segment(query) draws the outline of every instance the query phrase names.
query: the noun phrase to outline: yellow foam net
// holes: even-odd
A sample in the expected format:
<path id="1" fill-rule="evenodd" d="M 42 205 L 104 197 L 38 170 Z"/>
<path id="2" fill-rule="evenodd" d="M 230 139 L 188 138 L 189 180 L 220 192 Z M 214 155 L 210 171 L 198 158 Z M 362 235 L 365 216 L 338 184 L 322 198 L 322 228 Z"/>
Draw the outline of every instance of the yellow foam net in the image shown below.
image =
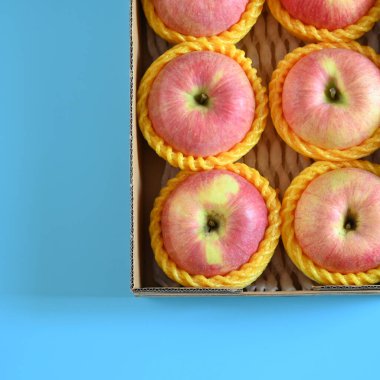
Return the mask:
<path id="1" fill-rule="evenodd" d="M 375 23 L 380 20 L 380 0 L 376 0 L 375 4 L 366 15 L 359 19 L 356 23 L 343 28 L 330 31 L 326 29 L 319 29 L 311 25 L 306 25 L 301 21 L 292 17 L 282 6 L 280 0 L 267 0 L 270 11 L 277 21 L 287 30 L 301 40 L 313 42 L 334 42 L 355 40 L 359 38 L 367 32 L 372 29 Z"/>
<path id="2" fill-rule="evenodd" d="M 351 167 L 366 170 L 380 176 L 380 165 L 373 164 L 367 161 L 325 162 L 319 161 L 302 171 L 292 182 L 290 186 L 286 191 L 283 199 L 281 212 L 282 226 L 282 240 L 287 253 L 290 258 L 300 271 L 316 282 L 327 285 L 361 285 L 374 284 L 380 282 L 380 267 L 375 268 L 365 272 L 345 274 L 331 272 L 317 265 L 309 258 L 304 254 L 297 240 L 294 229 L 295 211 L 299 200 L 302 194 L 307 187 L 314 179 L 323 174 L 336 169 Z"/>
<path id="3" fill-rule="evenodd" d="M 160 37 L 173 44 L 196 41 L 200 39 L 205 39 L 214 42 L 231 43 L 235 43 L 241 40 L 250 30 L 256 22 L 262 11 L 265 0 L 250 0 L 248 3 L 245 11 L 238 22 L 225 31 L 217 35 L 208 37 L 197 37 L 189 35 L 184 35 L 166 26 L 156 13 L 154 7 L 153 0 L 142 0 L 142 3 L 145 15 L 149 24 L 152 28 Z"/>
<path id="4" fill-rule="evenodd" d="M 273 72 L 272 79 L 269 86 L 269 97 L 272 121 L 280 137 L 292 148 L 299 153 L 315 160 L 340 161 L 357 159 L 367 156 L 380 148 L 380 128 L 378 128 L 372 136 L 359 145 L 349 148 L 341 150 L 337 149 L 326 149 L 318 147 L 303 140 L 291 129 L 284 116 L 282 106 L 282 97 L 283 87 L 286 77 L 293 66 L 303 57 L 315 51 L 327 48 L 340 48 L 349 49 L 362 54 L 374 62 L 380 69 L 380 56 L 371 48 L 367 46 L 363 46 L 356 42 L 340 42 L 336 43 L 327 42 L 318 44 L 311 44 L 298 48 L 287 54 L 283 60 L 279 62 L 277 69 Z"/>
<path id="5" fill-rule="evenodd" d="M 208 278 L 202 275 L 192 275 L 180 268 L 171 260 L 166 251 L 163 242 L 161 226 L 161 215 L 166 200 L 172 191 L 189 176 L 196 173 L 188 171 L 180 171 L 175 178 L 169 180 L 166 187 L 163 188 L 155 201 L 151 216 L 150 228 L 151 242 L 156 261 L 161 268 L 170 279 L 184 286 L 189 287 L 218 288 L 243 288 L 247 286 L 257 279 L 264 271 L 271 259 L 279 240 L 280 232 L 280 210 L 281 206 L 275 190 L 270 186 L 268 181 L 255 170 L 243 164 L 237 164 L 230 164 L 223 167 L 216 167 L 217 170 L 228 170 L 241 176 L 254 185 L 260 192 L 266 204 L 268 211 L 268 225 L 263 239 L 259 245 L 258 249 L 251 257 L 249 261 L 238 269 L 231 272 L 223 276 L 219 275 Z"/>
<path id="6" fill-rule="evenodd" d="M 265 127 L 268 114 L 268 101 L 265 87 L 261 83 L 261 79 L 257 76 L 257 72 L 252 66 L 252 61 L 246 57 L 244 51 L 238 49 L 233 45 L 216 42 L 204 41 L 188 42 L 177 45 L 167 51 L 156 60 L 152 64 L 146 72 L 143 77 L 138 90 L 137 99 L 137 110 L 139 126 L 143 135 L 149 144 L 156 152 L 161 157 L 173 166 L 185 170 L 190 170 L 194 171 L 210 169 L 216 166 L 226 165 L 238 160 L 254 147 L 258 142 Z M 148 114 L 148 98 L 153 83 L 157 75 L 166 64 L 173 59 L 182 55 L 194 51 L 211 51 L 223 54 L 235 60 L 242 68 L 246 74 L 253 89 L 256 103 L 254 119 L 251 128 L 242 141 L 238 143 L 228 151 L 214 156 L 202 157 L 189 156 L 177 151 L 156 134 Z"/>

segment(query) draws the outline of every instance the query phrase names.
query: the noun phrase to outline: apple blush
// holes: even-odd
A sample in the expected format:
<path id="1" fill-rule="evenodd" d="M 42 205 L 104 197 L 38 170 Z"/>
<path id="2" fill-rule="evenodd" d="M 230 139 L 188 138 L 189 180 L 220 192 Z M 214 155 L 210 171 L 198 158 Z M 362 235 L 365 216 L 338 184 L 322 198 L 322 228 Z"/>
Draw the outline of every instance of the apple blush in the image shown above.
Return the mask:
<path id="1" fill-rule="evenodd" d="M 205 157 L 228 151 L 238 143 L 242 141 L 251 128 L 254 119 L 255 109 L 255 98 L 251 83 L 241 66 L 233 59 L 223 54 L 209 51 L 197 51 L 181 55 L 167 63 L 159 73 L 153 82 L 148 99 L 148 113 L 154 130 L 165 142 L 176 150 L 185 154 L 197 157 Z"/>
<path id="2" fill-rule="evenodd" d="M 200 1 L 188 0 L 153 0 L 154 8 L 156 13 L 161 20 L 167 27 L 184 35 L 189 35 L 197 37 L 207 37 L 219 34 L 227 30 L 239 21 L 247 6 L 249 0 L 204 0 Z"/>
<path id="3" fill-rule="evenodd" d="M 380 125 L 380 70 L 370 59 L 363 55 L 348 49 L 334 48 L 324 48 L 324 49 L 312 52 L 299 60 L 290 70 L 286 77 L 283 88 L 282 97 L 283 114 L 289 126 L 295 134 L 308 143 L 324 149 L 344 149 L 359 145 L 372 136 Z"/>
<path id="4" fill-rule="evenodd" d="M 295 213 L 294 229 L 297 240 L 304 254 L 310 258 L 315 264 L 330 271 L 343 274 L 363 272 L 376 268 L 380 265 L 380 178 L 374 174 L 365 170 L 356 168 L 344 168 L 333 170 L 321 175 L 312 181 L 304 191 L 298 201 Z"/>
<path id="5" fill-rule="evenodd" d="M 207 277 L 218 275 L 224 275 L 239 268 L 248 261 L 257 250 L 259 245 L 263 238 L 268 223 L 266 203 L 260 193 L 252 184 L 242 177 L 227 170 L 211 170 L 193 174 L 186 178 L 168 197 L 164 205 L 161 218 L 161 226 L 164 246 L 171 260 L 175 262 L 177 266 L 192 275 L 203 275 Z"/>
<path id="6" fill-rule="evenodd" d="M 308 0 L 305 5 L 305 0 L 280 0 L 283 7 L 292 17 L 301 21 L 307 25 L 312 25 L 319 29 L 327 29 L 331 31 L 343 28 L 356 23 L 359 19 L 368 14 L 369 10 L 374 6 L 376 0 Z"/>

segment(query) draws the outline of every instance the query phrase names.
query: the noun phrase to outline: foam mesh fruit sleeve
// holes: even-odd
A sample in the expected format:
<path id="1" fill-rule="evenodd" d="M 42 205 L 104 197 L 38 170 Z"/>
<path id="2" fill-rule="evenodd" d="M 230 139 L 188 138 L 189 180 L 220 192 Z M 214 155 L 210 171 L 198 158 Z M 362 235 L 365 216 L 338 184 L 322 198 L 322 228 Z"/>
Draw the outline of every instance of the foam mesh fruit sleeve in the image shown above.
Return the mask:
<path id="1" fill-rule="evenodd" d="M 367 14 L 362 17 L 355 23 L 335 30 L 321 29 L 311 25 L 306 25 L 301 21 L 292 17 L 284 8 L 281 4 L 281 0 L 267 0 L 268 6 L 274 18 L 287 30 L 293 35 L 302 40 L 309 42 L 338 42 L 355 40 L 361 37 L 366 33 L 369 32 L 380 19 L 380 0 L 376 0 L 374 5 Z"/>
<path id="2" fill-rule="evenodd" d="M 264 200 L 268 213 L 268 224 L 265 230 L 264 236 L 256 252 L 253 252 L 249 260 L 238 269 L 232 271 L 225 275 L 218 275 L 211 277 L 206 277 L 203 275 L 192 275 L 177 266 L 175 262 L 171 259 L 166 251 L 163 241 L 161 223 L 161 218 L 162 212 L 165 202 L 175 188 L 190 176 L 197 174 L 189 171 L 181 171 L 164 186 L 156 199 L 151 214 L 150 233 L 152 246 L 156 261 L 160 267 L 169 278 L 183 286 L 209 288 L 243 288 L 249 285 L 257 279 L 263 272 L 269 263 L 278 244 L 280 233 L 280 225 L 281 223 L 279 214 L 281 206 L 275 190 L 269 184 L 268 180 L 261 176 L 257 170 L 250 168 L 244 164 L 239 163 L 214 168 L 217 170 L 227 170 L 242 177 L 254 186 L 260 193 Z"/>
<path id="3" fill-rule="evenodd" d="M 227 30 L 222 32 L 217 35 L 209 37 L 197 37 L 180 33 L 166 26 L 156 13 L 153 4 L 153 0 L 142 0 L 143 9 L 148 22 L 151 27 L 159 37 L 173 44 L 185 42 L 192 42 L 205 39 L 214 42 L 228 43 L 231 44 L 236 43 L 242 39 L 251 29 L 261 14 L 265 1 L 266 0 L 249 0 L 245 11 L 238 22 L 233 25 Z"/>

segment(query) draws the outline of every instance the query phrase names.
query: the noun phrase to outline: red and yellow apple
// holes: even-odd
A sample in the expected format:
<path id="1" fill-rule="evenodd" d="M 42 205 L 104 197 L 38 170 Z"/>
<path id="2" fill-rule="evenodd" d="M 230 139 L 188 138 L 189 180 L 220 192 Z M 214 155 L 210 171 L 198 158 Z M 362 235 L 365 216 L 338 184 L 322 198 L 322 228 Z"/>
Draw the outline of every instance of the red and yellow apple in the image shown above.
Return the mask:
<path id="1" fill-rule="evenodd" d="M 219 34 L 227 30 L 239 21 L 247 6 L 248 0 L 204 0 L 200 1 L 188 0 L 153 0 L 155 11 L 164 24 L 171 29 L 185 35 L 189 35 L 197 37 L 206 36 L 211 36 Z"/>
<path id="2" fill-rule="evenodd" d="M 253 90 L 247 75 L 239 64 L 233 59 L 223 54 L 209 51 L 197 51 L 181 55 L 167 63 L 154 80 L 148 99 L 148 113 L 154 130 L 165 142 L 176 150 L 188 155 L 199 157 L 206 157 L 227 151 L 244 139 L 252 125 L 255 112 L 255 99 Z"/>
<path id="3" fill-rule="evenodd" d="M 360 144 L 373 135 L 380 125 L 380 69 L 369 59 L 363 55 L 348 49 L 326 48 L 311 53 L 301 58 L 290 70 L 285 79 L 282 95 L 282 102 L 283 114 L 289 126 L 300 138 L 309 143 L 324 149 L 346 149 Z"/>
<path id="4" fill-rule="evenodd" d="M 264 199 L 258 190 L 244 178 L 227 170 L 211 170 L 191 175 L 178 185 L 168 197 L 164 205 L 161 217 L 161 225 L 164 247 L 172 261 L 180 268 L 193 275 L 203 275 L 207 277 L 226 274 L 242 266 L 256 252 L 263 237 L 268 224 L 267 209 Z"/>
<path id="5" fill-rule="evenodd" d="M 296 238 L 304 254 L 310 258 L 317 265 L 330 271 L 345 274 L 363 272 L 380 266 L 380 178 L 371 172 L 356 168 L 342 168 L 333 170 L 321 175 L 312 181 L 304 191 L 298 201 L 295 213 L 294 228 Z"/>
<path id="6" fill-rule="evenodd" d="M 336 30 L 355 23 L 362 17 L 366 15 L 375 3 L 375 0 L 310 0 L 306 2 L 305 0 L 281 0 L 281 4 L 292 17 L 301 21 L 305 24 L 314 26 L 320 29 Z"/>

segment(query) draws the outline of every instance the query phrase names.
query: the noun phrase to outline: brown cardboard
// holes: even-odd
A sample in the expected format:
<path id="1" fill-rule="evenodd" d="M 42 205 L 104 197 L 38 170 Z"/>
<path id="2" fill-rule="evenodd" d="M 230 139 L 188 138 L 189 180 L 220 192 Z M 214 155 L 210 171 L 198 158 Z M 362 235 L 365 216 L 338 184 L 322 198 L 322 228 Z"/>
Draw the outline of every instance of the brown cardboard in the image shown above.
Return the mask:
<path id="1" fill-rule="evenodd" d="M 144 48 L 141 43 L 144 39 L 139 24 L 145 20 L 138 0 L 132 0 L 130 19 L 131 45 L 131 154 L 131 210 L 132 214 L 131 221 L 131 287 L 134 294 L 140 296 L 237 296 L 286 296 L 325 295 L 329 294 L 340 295 L 356 295 L 360 294 L 371 295 L 380 294 L 380 285 L 358 287 L 316 286 L 310 291 L 299 291 L 253 292 L 231 289 L 218 289 L 170 288 L 158 287 L 153 278 L 153 254 L 150 244 L 148 228 L 150 211 L 153 205 L 154 198 L 158 195 L 161 185 L 161 179 L 165 164 L 146 143 L 139 130 L 136 119 L 136 92 L 139 80 L 149 64 L 144 59 Z"/>

